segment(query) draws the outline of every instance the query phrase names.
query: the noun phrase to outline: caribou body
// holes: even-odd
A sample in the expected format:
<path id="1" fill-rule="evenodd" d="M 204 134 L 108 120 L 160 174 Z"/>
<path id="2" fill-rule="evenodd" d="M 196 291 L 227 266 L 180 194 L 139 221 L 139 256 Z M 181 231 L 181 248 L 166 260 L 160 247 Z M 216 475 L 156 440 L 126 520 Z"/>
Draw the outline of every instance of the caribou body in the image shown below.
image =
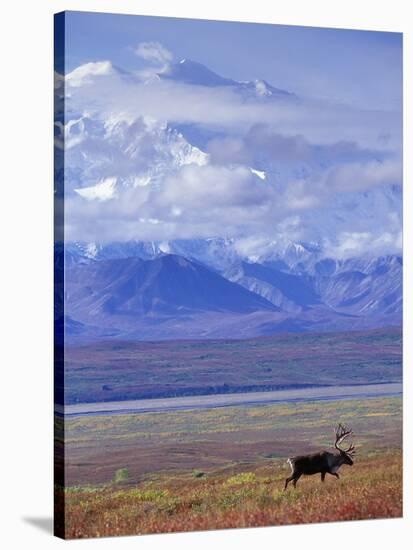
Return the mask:
<path id="1" fill-rule="evenodd" d="M 285 491 L 290 481 L 292 481 L 295 488 L 298 481 L 302 475 L 308 475 L 321 474 L 321 480 L 323 482 L 327 473 L 339 478 L 338 471 L 342 465 L 346 464 L 352 466 L 355 449 L 353 443 L 346 449 L 340 448 L 340 444 L 348 437 L 354 433 L 341 424 L 339 424 L 335 431 L 335 441 L 334 446 L 338 453 L 323 451 L 316 453 L 307 455 L 297 456 L 287 459 L 292 471 L 290 476 L 286 479 L 284 489 Z"/>

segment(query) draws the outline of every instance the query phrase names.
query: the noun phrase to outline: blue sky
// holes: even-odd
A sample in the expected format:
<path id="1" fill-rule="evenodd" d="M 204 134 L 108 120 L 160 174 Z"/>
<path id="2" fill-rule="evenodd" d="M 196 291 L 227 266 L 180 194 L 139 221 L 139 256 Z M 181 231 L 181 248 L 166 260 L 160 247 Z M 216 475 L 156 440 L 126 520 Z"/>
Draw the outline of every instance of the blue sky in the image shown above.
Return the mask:
<path id="1" fill-rule="evenodd" d="M 372 109 L 400 109 L 402 83 L 402 33 L 329 29 L 262 24 L 210 21 L 82 12 L 67 12 L 67 70 L 71 70 L 85 62 L 109 59 L 115 64 L 127 70 L 141 69 L 142 63 L 132 50 L 140 42 L 158 41 L 173 54 L 175 59 L 189 58 L 204 64 L 217 73 L 239 80 L 264 79 L 274 85 L 308 97 L 318 97 Z"/>

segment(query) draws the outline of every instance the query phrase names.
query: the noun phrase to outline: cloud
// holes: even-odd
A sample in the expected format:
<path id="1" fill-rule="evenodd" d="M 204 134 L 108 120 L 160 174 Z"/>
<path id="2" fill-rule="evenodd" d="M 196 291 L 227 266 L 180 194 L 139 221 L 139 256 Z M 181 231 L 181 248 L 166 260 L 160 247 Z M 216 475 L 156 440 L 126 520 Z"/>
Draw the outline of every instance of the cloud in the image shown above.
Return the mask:
<path id="1" fill-rule="evenodd" d="M 250 231 L 256 231 L 272 224 L 277 217 L 277 197 L 272 188 L 246 168 L 237 166 L 232 168 L 207 165 L 201 166 L 192 164 L 181 168 L 177 173 L 165 177 L 160 186 L 148 185 L 144 187 L 140 186 L 124 190 L 122 194 L 114 195 L 114 178 L 104 180 L 93 187 L 77 190 L 78 196 L 71 196 L 67 201 L 67 220 L 68 239 L 73 240 L 83 240 L 87 234 L 87 240 L 123 240 L 148 238 L 152 239 L 195 238 L 221 234 L 236 235 Z M 100 200 L 89 200 L 96 197 Z"/>
<path id="2" fill-rule="evenodd" d="M 172 62 L 173 58 L 173 54 L 168 50 L 164 46 L 158 42 L 141 42 L 134 50 L 135 54 L 140 57 L 146 61 L 164 66 Z"/>
<path id="3" fill-rule="evenodd" d="M 373 191 L 378 187 L 394 186 L 399 189 L 402 184 L 402 165 L 399 159 L 390 158 L 382 161 L 371 161 L 339 164 L 324 170 L 317 170 L 306 179 L 290 182 L 285 191 L 286 206 L 294 210 L 305 210 L 323 206 L 332 208 L 335 199 L 345 203 L 345 199 L 340 199 L 340 195 L 351 194 L 358 194 L 354 200 L 355 208 L 362 199 L 358 193 Z"/>
<path id="4" fill-rule="evenodd" d="M 325 178 L 325 184 L 329 191 L 351 192 L 367 190 L 377 186 L 390 185 L 402 185 L 402 165 L 400 161 L 393 159 L 385 161 L 375 161 L 364 163 L 354 163 L 338 166 L 329 170 Z"/>
<path id="5" fill-rule="evenodd" d="M 337 210 L 343 209 L 343 205 L 350 210 L 352 202 L 355 211 L 363 204 L 363 198 L 360 193 L 372 192 L 381 187 L 393 186 L 398 190 L 402 185 L 402 165 L 400 160 L 396 158 L 391 158 L 380 161 L 352 162 L 338 164 L 326 169 L 316 170 L 305 179 L 291 181 L 284 190 L 285 206 L 292 210 L 309 210 L 317 208 L 323 208 L 331 211 L 335 204 L 339 205 Z M 370 202 L 373 215 L 378 213 L 383 214 L 383 206 Z M 395 208 L 395 202 L 387 204 L 387 210 Z M 349 195 L 353 198 L 348 202 L 344 195 Z M 369 202 L 364 198 L 364 202 L 369 205 Z M 401 196 L 396 192 L 396 197 Z M 335 160 L 332 155 L 331 160 Z"/>
<path id="6" fill-rule="evenodd" d="M 73 79 L 79 88 L 76 94 L 72 89 L 70 97 L 70 106 L 78 112 L 87 111 L 104 119 L 116 113 L 128 121 L 144 116 L 181 124 L 197 124 L 226 133 L 239 136 L 254 129 L 247 137 L 247 146 L 255 142 L 258 146 L 260 139 L 264 139 L 267 148 L 275 150 L 279 147 L 285 156 L 296 154 L 303 156 L 307 153 L 307 143 L 330 144 L 357 142 L 359 147 L 377 147 L 383 150 L 390 150 L 401 145 L 400 119 L 397 114 L 389 112 L 379 113 L 359 110 L 348 107 L 303 99 L 297 100 L 277 99 L 270 101 L 252 97 L 247 102 L 243 96 L 230 86 L 211 87 L 187 84 L 169 79 L 155 78 L 138 80 L 119 75 L 115 70 L 104 82 L 84 65 L 75 70 L 80 78 Z M 290 142 L 277 143 L 277 134 L 291 137 Z M 86 82 L 90 84 L 93 75 L 95 86 L 80 86 Z M 389 137 L 385 143 L 382 139 L 383 133 Z M 260 130 L 260 125 L 264 125 L 269 130 Z M 87 78 L 82 77 L 85 71 Z M 274 135 L 267 135 L 272 131 Z"/>
<path id="7" fill-rule="evenodd" d="M 147 79 L 115 70 L 109 62 L 83 64 L 66 77 L 71 84 L 66 104 L 66 125 L 58 123 L 56 142 L 61 148 L 64 136 L 66 149 L 65 166 L 67 239 L 84 241 L 167 240 L 218 236 L 235 238 L 236 248 L 251 257 L 291 240 L 323 242 L 330 254 L 339 257 L 363 252 L 396 249 L 400 241 L 401 219 L 401 197 L 400 122 L 396 114 L 371 112 L 297 98 L 291 100 L 265 99 L 253 96 L 246 98 L 231 86 L 197 86 L 158 77 Z M 173 56 L 161 44 L 145 42 L 138 45 L 139 55 L 157 66 L 170 62 Z M 186 128 L 212 138 L 207 141 L 206 153 L 190 146 L 184 137 Z M 265 180 L 258 176 L 265 171 Z"/>
<path id="8" fill-rule="evenodd" d="M 285 193 L 285 206 L 291 210 L 305 210 L 318 207 L 322 202 L 324 193 L 317 192 L 317 190 L 306 181 L 297 181 L 287 186 Z"/>
<path id="9" fill-rule="evenodd" d="M 243 163 L 268 161 L 284 163 L 313 163 L 322 164 L 343 163 L 375 159 L 379 156 L 383 156 L 383 152 L 378 149 L 369 149 L 360 147 L 356 141 L 345 141 L 341 139 L 335 142 L 326 144 L 320 143 L 312 143 L 301 134 L 287 135 L 277 132 L 268 124 L 261 123 L 252 125 L 243 136 L 222 136 L 211 139 L 207 145 L 207 149 L 211 156 L 212 161 L 221 164 L 236 162 Z"/>
<path id="10" fill-rule="evenodd" d="M 166 174 L 156 183 L 124 187 L 111 176 L 92 187 L 77 191 L 78 195 L 68 197 L 66 210 L 67 236 L 69 240 L 97 241 L 154 240 L 192 239 L 222 236 L 236 239 L 235 250 L 250 257 L 263 255 L 264 251 L 284 246 L 287 241 L 323 242 L 329 254 L 336 257 L 344 257 L 363 252 L 398 249 L 401 229 L 400 213 L 395 205 L 383 204 L 383 197 L 374 195 L 374 186 L 367 198 L 358 201 L 351 192 L 335 192 L 325 188 L 325 182 L 293 181 L 282 190 L 255 176 L 248 167 L 236 165 L 232 166 L 188 164 L 172 173 Z"/>
<path id="11" fill-rule="evenodd" d="M 379 233 L 371 232 L 343 232 L 339 234 L 335 242 L 326 240 L 324 244 L 324 255 L 340 259 L 345 259 L 362 256 L 378 256 L 401 251 L 402 247 L 402 236 L 401 231 L 392 233 L 384 231 Z"/>

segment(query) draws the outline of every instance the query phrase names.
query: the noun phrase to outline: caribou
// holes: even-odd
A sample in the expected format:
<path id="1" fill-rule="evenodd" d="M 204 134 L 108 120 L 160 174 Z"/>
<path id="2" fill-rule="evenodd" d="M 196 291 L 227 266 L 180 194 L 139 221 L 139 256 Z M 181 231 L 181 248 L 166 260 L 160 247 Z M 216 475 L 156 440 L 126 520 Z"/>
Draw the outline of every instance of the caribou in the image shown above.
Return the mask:
<path id="1" fill-rule="evenodd" d="M 321 481 L 324 482 L 327 473 L 339 479 L 338 469 L 345 464 L 352 466 L 355 452 L 355 447 L 352 443 L 347 449 L 341 449 L 340 444 L 347 438 L 354 433 L 340 423 L 335 430 L 335 440 L 334 447 L 339 453 L 335 453 L 327 451 L 322 451 L 317 453 L 306 455 L 292 457 L 287 460 L 292 470 L 291 475 L 285 480 L 284 492 L 291 480 L 295 489 L 298 481 L 302 475 L 313 475 L 319 473 L 321 474 Z"/>

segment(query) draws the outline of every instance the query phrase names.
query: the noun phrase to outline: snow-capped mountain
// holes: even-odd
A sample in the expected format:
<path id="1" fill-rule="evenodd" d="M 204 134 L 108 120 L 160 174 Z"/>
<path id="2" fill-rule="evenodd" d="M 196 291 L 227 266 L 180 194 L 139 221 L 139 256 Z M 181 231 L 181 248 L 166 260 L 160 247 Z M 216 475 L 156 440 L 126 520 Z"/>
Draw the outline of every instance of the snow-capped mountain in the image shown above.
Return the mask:
<path id="1" fill-rule="evenodd" d="M 167 70 L 159 74 L 159 78 L 164 79 L 168 79 L 192 85 L 212 87 L 228 86 L 234 88 L 246 97 L 252 96 L 252 94 L 261 98 L 268 97 L 287 98 L 292 98 L 296 96 L 288 91 L 276 88 L 264 80 L 242 81 L 238 81 L 220 76 L 202 64 L 189 59 L 183 59 L 178 63 L 174 64 L 167 68 Z"/>
<path id="2" fill-rule="evenodd" d="M 283 133 L 250 117 L 271 106 L 282 115 L 298 106 L 305 111 L 306 105 L 302 99 L 263 80 L 239 81 L 219 75 L 197 62 L 185 59 L 147 77 L 125 71 L 106 61 L 85 64 L 63 77 L 56 74 L 55 87 L 58 96 L 66 95 L 66 113 L 55 118 L 55 141 L 57 150 L 65 149 L 64 165 L 56 163 L 57 178 L 64 178 L 65 198 L 71 201 L 69 227 L 86 218 L 84 236 L 65 243 L 65 262 L 69 279 L 86 270 L 100 272 L 99 262 L 110 262 L 110 276 L 116 277 L 125 260 L 130 261 L 128 277 L 135 281 L 133 269 L 141 270 L 144 262 L 160 262 L 165 270 L 169 264 L 162 259 L 172 256 L 216 274 L 241 296 L 255 295 L 257 308 L 266 311 L 262 319 L 251 321 L 251 335 L 281 330 L 331 330 L 392 325 L 401 323 L 402 263 L 400 254 L 402 189 L 390 152 L 345 141 L 313 143 L 298 133 Z M 201 101 L 210 90 L 219 101 L 231 99 L 249 123 L 246 130 L 215 121 L 208 123 L 174 115 L 169 119 L 153 116 L 151 94 L 157 92 L 166 101 L 170 92 Z M 102 239 L 97 228 L 105 215 L 115 227 L 125 218 L 134 223 L 132 235 L 111 239 L 107 231 Z M 201 184 L 207 188 L 195 211 L 190 203 L 180 206 L 180 189 L 188 193 Z M 96 90 L 120 93 L 128 110 L 96 98 Z M 228 196 L 236 198 L 247 186 L 255 186 L 253 192 L 240 201 L 241 206 L 232 210 Z M 244 187 L 225 188 L 225 178 L 240 174 Z M 158 298 L 166 295 L 167 277 L 156 280 Z M 140 224 L 157 228 L 152 239 L 139 233 Z M 91 320 L 67 313 L 79 332 L 82 324 Z M 74 299 L 69 303 L 74 312 L 84 310 Z M 238 217 L 245 218 L 245 230 L 238 230 Z M 231 318 L 228 327 L 239 327 L 242 321 Z M 91 278 L 90 295 L 100 295 Z M 140 112 L 140 102 L 146 102 L 149 114 Z M 201 214 L 212 219 L 214 223 L 200 223 Z M 202 179 L 206 168 L 212 168 L 205 183 Z M 191 180 L 183 185 L 189 168 Z M 86 296 L 88 289 L 82 289 L 78 296 Z M 277 315 L 271 318 L 271 307 L 275 308 Z M 188 103 L 188 108 L 197 110 L 198 106 Z M 156 202 L 158 193 L 163 193 L 160 203 Z M 219 195 L 211 204 L 207 199 Z M 180 223 L 184 230 L 176 231 Z"/>
<path id="3" fill-rule="evenodd" d="M 80 111 L 75 100 L 83 88 L 94 83 L 103 87 L 105 79 L 110 82 L 126 81 L 131 86 L 137 84 L 146 85 L 135 75 L 122 70 L 105 61 L 83 65 L 66 76 L 67 100 L 66 123 L 57 122 L 55 141 L 66 150 L 64 179 L 67 193 L 75 192 L 86 199 L 108 200 L 121 192 L 123 187 L 145 186 L 152 183 L 158 183 L 184 166 L 192 164 L 203 166 L 209 162 L 209 154 L 187 140 L 201 130 L 149 116 L 127 116 L 123 113 L 112 113 L 104 118 L 98 110 L 93 112 L 88 110 Z M 293 94 L 276 88 L 263 81 L 240 82 L 222 77 L 200 64 L 189 60 L 183 60 L 156 76 L 162 80 L 208 87 L 231 87 L 246 100 L 252 95 L 256 100 L 292 98 Z M 267 177 L 264 171 L 251 166 L 250 170 L 259 179 L 263 180 Z M 56 89 L 60 92 L 62 85 L 62 75 L 56 75 Z M 148 79 L 149 83 L 153 80 L 153 76 Z"/>

